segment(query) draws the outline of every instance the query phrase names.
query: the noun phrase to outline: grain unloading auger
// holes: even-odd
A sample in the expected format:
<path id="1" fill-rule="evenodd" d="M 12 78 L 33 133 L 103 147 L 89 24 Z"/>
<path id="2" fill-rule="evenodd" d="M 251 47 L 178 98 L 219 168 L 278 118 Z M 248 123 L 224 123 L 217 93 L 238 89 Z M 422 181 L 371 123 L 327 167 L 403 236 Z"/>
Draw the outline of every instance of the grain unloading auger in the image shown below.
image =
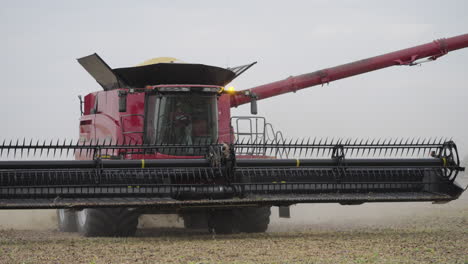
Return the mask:
<path id="1" fill-rule="evenodd" d="M 130 235 L 136 228 L 134 215 L 145 213 L 176 212 L 183 216 L 187 227 L 199 226 L 202 219 L 217 232 L 231 232 L 235 229 L 248 232 L 266 231 L 271 206 L 286 206 L 298 203 L 334 202 L 344 204 L 358 204 L 366 202 L 397 202 L 420 201 L 446 202 L 458 198 L 463 190 L 454 180 L 462 169 L 455 143 L 447 139 L 389 140 L 337 140 L 321 139 L 289 141 L 276 137 L 268 139 L 264 132 L 252 131 L 248 133 L 234 131 L 231 117 L 230 108 L 251 102 L 252 112 L 256 113 L 256 101 L 285 93 L 395 65 L 414 65 L 423 59 L 434 60 L 451 51 L 468 47 L 468 35 L 462 35 L 371 58 L 303 75 L 237 92 L 223 87 L 255 63 L 227 69 L 198 64 L 174 63 L 176 59 L 166 58 L 136 67 L 112 69 L 96 54 L 79 59 L 79 63 L 94 77 L 104 90 L 87 95 L 81 104 L 80 137 L 77 142 L 62 142 L 4 141 L 0 148 L 0 155 L 4 158 L 16 157 L 22 160 L 0 160 L 0 208 L 65 208 L 58 213 L 60 229 L 69 231 L 77 227 L 84 235 Z M 55 159 L 73 154 L 76 160 Z M 40 157 L 53 157 L 55 160 L 36 160 Z"/>

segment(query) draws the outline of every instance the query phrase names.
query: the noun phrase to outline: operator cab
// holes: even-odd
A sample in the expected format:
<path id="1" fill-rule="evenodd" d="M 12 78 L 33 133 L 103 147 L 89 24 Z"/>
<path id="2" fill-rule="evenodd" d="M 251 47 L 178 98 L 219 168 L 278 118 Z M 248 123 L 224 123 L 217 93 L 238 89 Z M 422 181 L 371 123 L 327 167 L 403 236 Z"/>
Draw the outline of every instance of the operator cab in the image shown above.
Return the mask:
<path id="1" fill-rule="evenodd" d="M 147 92 L 147 96 L 145 102 L 145 143 L 159 145 L 163 144 L 192 145 L 203 145 L 215 143 L 217 141 L 218 133 L 217 97 L 222 91 L 222 86 L 198 85 L 159 85 L 151 87 L 151 91 Z M 194 154 L 192 150 L 187 153 L 182 153 L 187 155 Z"/>

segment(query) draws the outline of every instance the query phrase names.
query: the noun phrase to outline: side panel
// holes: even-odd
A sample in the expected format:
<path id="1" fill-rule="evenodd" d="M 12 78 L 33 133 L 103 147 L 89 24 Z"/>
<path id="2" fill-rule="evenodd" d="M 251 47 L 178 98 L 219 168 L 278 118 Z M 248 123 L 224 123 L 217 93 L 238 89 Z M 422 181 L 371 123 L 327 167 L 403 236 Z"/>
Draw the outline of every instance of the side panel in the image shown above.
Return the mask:
<path id="1" fill-rule="evenodd" d="M 218 128 L 219 140 L 221 142 L 229 143 L 232 141 L 231 136 L 231 130 L 232 130 L 230 122 L 231 115 L 230 110 L 231 105 L 230 104 L 230 95 L 224 94 L 219 97 L 218 102 L 218 122 L 219 130 Z"/>
<path id="2" fill-rule="evenodd" d="M 79 140 L 80 144 L 89 144 L 93 142 L 107 143 L 111 142 L 116 143 L 138 144 L 142 142 L 144 122 L 144 93 L 127 94 L 127 112 L 118 112 L 118 94 L 119 90 L 112 90 L 88 94 L 85 98 L 84 115 L 80 118 L 79 135 Z M 81 160 L 93 158 L 83 155 L 76 155 L 76 159 Z"/>
<path id="3" fill-rule="evenodd" d="M 84 97 L 84 115 L 90 115 L 95 104 L 95 98 L 97 93 L 90 93 Z"/>
<path id="4" fill-rule="evenodd" d="M 144 126 L 144 93 L 127 94 L 127 112 L 119 112 L 118 104 L 119 98 L 118 94 L 119 90 L 113 90 L 111 91 L 102 92 L 102 101 L 100 95 L 98 105 L 99 103 L 98 111 L 96 114 L 96 139 L 116 142 L 130 144 L 137 144 L 142 143 Z"/>

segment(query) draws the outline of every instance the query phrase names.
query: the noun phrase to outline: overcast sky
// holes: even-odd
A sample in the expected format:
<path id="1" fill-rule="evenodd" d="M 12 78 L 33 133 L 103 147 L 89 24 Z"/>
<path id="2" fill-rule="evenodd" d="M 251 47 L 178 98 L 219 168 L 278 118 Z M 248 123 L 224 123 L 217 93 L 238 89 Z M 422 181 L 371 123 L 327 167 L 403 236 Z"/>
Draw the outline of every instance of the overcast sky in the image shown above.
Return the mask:
<path id="1" fill-rule="evenodd" d="M 0 16 L 0 70 L 2 85 L 0 98 L 2 138 L 78 138 L 79 105 L 77 97 L 101 88 L 74 59 L 96 52 L 112 67 L 129 67 L 153 57 L 172 56 L 187 62 L 200 63 L 225 67 L 259 61 L 256 65 L 232 84 L 239 90 L 328 67 L 429 42 L 435 39 L 468 33 L 468 1 L 309 1 L 65 1 L 1 1 Z M 323 87 L 317 87 L 259 102 L 259 114 L 264 116 L 288 137 L 332 136 L 337 137 L 411 137 L 452 136 L 468 153 L 466 136 L 468 132 L 468 49 L 453 52 L 434 62 L 415 67 L 394 67 L 335 82 Z M 233 110 L 233 115 L 246 115 L 249 111 L 249 105 Z"/>

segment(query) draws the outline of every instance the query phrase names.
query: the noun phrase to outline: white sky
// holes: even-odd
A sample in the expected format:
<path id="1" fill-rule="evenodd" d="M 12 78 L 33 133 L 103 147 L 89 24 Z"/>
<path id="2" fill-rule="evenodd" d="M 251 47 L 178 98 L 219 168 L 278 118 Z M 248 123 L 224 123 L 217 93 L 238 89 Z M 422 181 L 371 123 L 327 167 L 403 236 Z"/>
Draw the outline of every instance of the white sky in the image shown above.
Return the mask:
<path id="1" fill-rule="evenodd" d="M 429 42 L 435 39 L 468 33 L 468 1 L 238 1 L 0 1 L 0 71 L 2 82 L 0 101 L 2 132 L 1 138 L 77 138 L 79 110 L 77 95 L 100 90 L 100 86 L 81 67 L 74 59 L 97 52 L 113 67 L 129 67 L 153 57 L 170 56 L 189 62 L 221 66 L 233 66 L 254 61 L 260 62 L 233 83 L 239 90 L 297 75 Z M 468 111 L 466 104 L 468 97 L 468 49 L 453 52 L 435 62 L 418 67 L 395 67 L 335 82 L 323 87 L 317 87 L 259 102 L 259 114 L 264 116 L 288 137 L 332 136 L 337 137 L 410 137 L 453 136 L 463 153 L 467 153 Z M 233 110 L 234 115 L 248 115 L 249 105 Z"/>

